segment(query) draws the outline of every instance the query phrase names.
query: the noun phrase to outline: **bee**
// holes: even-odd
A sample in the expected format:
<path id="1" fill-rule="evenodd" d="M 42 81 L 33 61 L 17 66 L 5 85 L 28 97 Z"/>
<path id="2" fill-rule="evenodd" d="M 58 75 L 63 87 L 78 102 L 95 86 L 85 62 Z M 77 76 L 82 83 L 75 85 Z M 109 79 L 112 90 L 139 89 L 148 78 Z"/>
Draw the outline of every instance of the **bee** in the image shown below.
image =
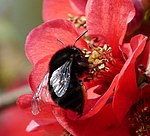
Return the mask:
<path id="1" fill-rule="evenodd" d="M 81 50 L 75 46 L 75 43 L 88 31 L 86 31 L 82 34 L 76 39 L 74 44 L 70 46 L 66 46 L 66 47 L 56 52 L 52 57 L 49 63 L 49 70 L 45 75 L 43 79 L 37 89 L 33 97 L 32 104 L 32 110 L 33 114 L 37 114 L 40 110 L 38 105 L 40 100 L 46 99 L 45 100 L 45 101 L 49 101 L 49 95 L 52 99 L 52 100 L 62 108 L 67 109 L 69 109 L 76 112 L 81 116 L 83 112 L 84 103 L 85 95 L 84 97 L 84 92 L 85 92 L 83 83 L 81 79 L 82 75 L 88 70 L 88 62 Z M 63 42 L 59 40 L 62 44 L 64 44 Z"/>

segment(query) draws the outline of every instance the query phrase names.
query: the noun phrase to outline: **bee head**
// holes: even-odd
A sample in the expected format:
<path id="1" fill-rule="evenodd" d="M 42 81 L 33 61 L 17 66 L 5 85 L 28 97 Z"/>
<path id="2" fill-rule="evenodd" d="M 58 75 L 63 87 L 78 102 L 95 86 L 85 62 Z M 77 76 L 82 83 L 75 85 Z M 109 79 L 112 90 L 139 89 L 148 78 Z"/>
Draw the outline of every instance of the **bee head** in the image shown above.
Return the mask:
<path id="1" fill-rule="evenodd" d="M 70 57 L 73 61 L 72 68 L 76 71 L 74 72 L 79 73 L 77 74 L 81 76 L 83 72 L 87 69 L 88 69 L 88 61 L 85 57 L 81 50 L 78 48 L 74 46 L 72 48 L 72 52 Z"/>

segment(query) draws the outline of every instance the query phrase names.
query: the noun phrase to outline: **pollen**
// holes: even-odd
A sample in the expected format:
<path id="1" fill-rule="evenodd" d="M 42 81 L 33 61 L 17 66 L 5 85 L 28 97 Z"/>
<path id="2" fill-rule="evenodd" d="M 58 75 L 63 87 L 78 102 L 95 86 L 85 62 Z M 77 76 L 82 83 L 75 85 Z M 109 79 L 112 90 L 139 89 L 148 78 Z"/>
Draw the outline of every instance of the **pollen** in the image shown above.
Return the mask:
<path id="1" fill-rule="evenodd" d="M 144 106 L 143 102 L 144 102 L 143 100 L 141 101 L 136 105 L 134 107 L 132 110 L 133 111 L 130 111 L 129 121 L 131 122 L 130 130 L 132 135 L 139 136 L 148 136 L 150 133 L 150 107 L 148 106 Z"/>
<path id="2" fill-rule="evenodd" d="M 111 47 L 107 44 L 103 44 L 102 46 L 102 44 L 98 45 L 91 46 L 91 43 L 90 46 L 90 51 L 84 48 L 83 50 L 82 48 L 82 51 L 84 55 L 87 59 L 89 63 L 89 73 L 92 77 L 93 78 L 99 77 L 97 76 L 105 72 L 109 72 L 109 65 L 113 65 L 115 62 L 115 61 L 112 56 L 112 51 Z"/>
<path id="3" fill-rule="evenodd" d="M 68 14 L 68 20 L 72 22 L 74 24 L 76 28 L 80 28 L 81 27 L 86 28 L 86 17 L 84 16 L 73 16 L 72 14 Z"/>

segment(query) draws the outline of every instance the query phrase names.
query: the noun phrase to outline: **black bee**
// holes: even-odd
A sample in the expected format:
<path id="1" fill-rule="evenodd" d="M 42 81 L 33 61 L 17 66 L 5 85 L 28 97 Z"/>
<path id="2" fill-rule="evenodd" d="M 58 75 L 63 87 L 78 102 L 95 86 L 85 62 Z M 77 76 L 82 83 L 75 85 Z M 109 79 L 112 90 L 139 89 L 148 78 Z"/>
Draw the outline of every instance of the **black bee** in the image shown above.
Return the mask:
<path id="1" fill-rule="evenodd" d="M 32 106 L 32 110 L 35 115 L 39 112 L 38 102 L 39 100 L 48 99 L 45 101 L 49 101 L 48 100 L 49 93 L 55 103 L 56 103 L 61 107 L 65 109 L 69 109 L 76 112 L 81 116 L 83 111 L 84 101 L 84 87 L 80 78 L 88 69 L 88 62 L 81 50 L 79 48 L 75 47 L 75 43 L 88 31 L 86 31 L 78 37 L 75 42 L 72 46 L 68 46 L 63 49 L 60 50 L 54 54 L 49 64 L 49 71 L 47 72 L 33 97 Z M 59 40 L 59 42 L 63 43 Z M 49 92 L 45 91 L 48 90 Z"/>

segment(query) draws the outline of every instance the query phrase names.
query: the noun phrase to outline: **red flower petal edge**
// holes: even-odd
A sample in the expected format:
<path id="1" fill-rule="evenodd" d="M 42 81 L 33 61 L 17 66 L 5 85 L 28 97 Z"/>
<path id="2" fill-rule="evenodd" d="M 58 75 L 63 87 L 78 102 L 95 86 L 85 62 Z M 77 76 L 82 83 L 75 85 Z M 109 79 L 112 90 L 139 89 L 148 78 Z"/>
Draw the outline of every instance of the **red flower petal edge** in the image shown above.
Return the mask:
<path id="1" fill-rule="evenodd" d="M 40 84 L 45 75 L 49 70 L 49 62 L 52 56 L 53 55 L 49 55 L 47 56 L 46 56 L 37 62 L 32 69 L 32 70 L 29 76 L 29 83 L 31 88 L 33 92 L 36 92 L 36 90 Z"/>
<path id="2" fill-rule="evenodd" d="M 97 102 L 92 105 L 90 110 L 85 113 L 86 114 L 82 116 L 81 119 L 81 120 L 84 119 L 88 118 L 94 115 L 101 110 L 106 103 L 112 95 L 116 84 L 117 84 L 118 80 L 118 75 L 116 75 L 116 76 L 112 82 L 112 83 L 105 94 L 98 99 L 96 97 Z M 89 107 L 90 103 L 86 103 L 88 104 L 85 104 L 85 108 L 88 107 Z M 87 92 L 88 93 L 89 93 L 88 89 Z M 88 99 L 87 102 L 89 101 Z M 94 99 L 93 97 L 92 99 Z"/>
<path id="3" fill-rule="evenodd" d="M 115 90 L 116 90 L 114 96 L 113 104 L 113 108 L 114 112 L 119 120 L 120 121 L 121 121 L 132 105 L 136 103 L 138 101 L 140 94 L 140 92 L 138 88 L 136 78 L 135 63 L 137 58 L 141 53 L 143 51 L 147 39 L 148 38 L 142 35 L 138 35 L 134 37 L 133 37 L 130 44 L 138 43 L 136 49 L 135 48 L 132 54 L 128 59 L 124 65 L 122 69 L 119 74 L 118 81 L 118 83 Z M 138 40 L 141 39 L 140 41 Z"/>
<path id="4" fill-rule="evenodd" d="M 69 18 L 68 17 L 69 12 L 70 14 L 77 15 L 77 14 L 72 8 L 70 4 L 70 1 L 68 0 L 44 0 L 43 3 L 43 20 L 46 21 L 47 21 L 51 19 L 63 18 L 65 19 Z"/>
<path id="5" fill-rule="evenodd" d="M 110 0 L 88 0 L 86 8 L 87 26 L 88 31 L 90 36 L 101 36 L 105 38 L 106 42 L 107 43 L 111 46 L 114 53 L 114 54 L 118 54 L 118 44 L 122 44 L 122 41 L 126 31 L 127 27 L 127 23 L 133 18 L 134 14 L 134 8 L 133 4 L 131 0 L 116 0 L 118 1 Z"/>
<path id="6" fill-rule="evenodd" d="M 67 45 L 73 45 L 75 41 L 79 35 L 77 32 L 77 30 L 70 21 L 65 20 L 61 19 L 55 19 L 57 20 L 52 20 L 47 22 L 32 30 L 27 37 L 26 43 L 25 46 L 26 54 L 29 60 L 34 64 L 36 64 L 39 60 L 48 55 L 52 55 L 56 53 L 58 50 L 63 48 L 65 46 L 61 43 L 57 41 L 60 40 L 64 42 L 66 46 Z M 83 47 L 87 45 L 86 44 L 82 38 L 76 43 L 77 48 L 79 46 Z"/>
<path id="7" fill-rule="evenodd" d="M 47 119 L 40 119 L 32 120 L 28 125 L 26 128 L 26 131 L 29 132 L 38 131 L 36 130 L 40 131 L 38 130 L 43 130 L 43 127 L 45 131 L 46 129 L 47 133 L 49 133 L 51 135 L 58 135 L 58 136 L 62 134 L 63 133 L 63 129 L 59 124 L 55 118 L 51 118 Z"/>
<path id="8" fill-rule="evenodd" d="M 75 10 L 77 14 L 78 13 L 80 15 L 85 15 L 85 9 L 87 1 L 88 0 L 77 0 L 79 1 L 75 0 L 70 0 L 70 5 L 71 3 L 73 10 L 74 8 L 74 12 Z"/>
<path id="9" fill-rule="evenodd" d="M 45 136 L 49 135 L 50 136 L 51 133 L 49 131 L 49 133 L 44 130 L 37 131 L 33 133 L 28 133 L 30 132 L 25 131 L 26 127 L 32 118 L 22 111 L 15 106 L 10 106 L 10 107 L 5 109 L 1 111 L 0 118 L 0 136 Z M 59 136 L 58 134 L 57 136 Z"/>

